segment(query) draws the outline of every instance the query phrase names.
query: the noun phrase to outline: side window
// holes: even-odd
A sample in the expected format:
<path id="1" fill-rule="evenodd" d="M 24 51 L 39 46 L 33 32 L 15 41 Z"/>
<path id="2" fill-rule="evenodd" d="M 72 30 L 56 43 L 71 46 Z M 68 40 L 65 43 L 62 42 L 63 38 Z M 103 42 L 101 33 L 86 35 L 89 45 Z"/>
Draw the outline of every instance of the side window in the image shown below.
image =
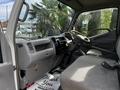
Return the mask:
<path id="1" fill-rule="evenodd" d="M 14 2 L 14 0 L 0 0 L 0 27 L 1 33 L 2 31 L 5 35 L 6 31 L 6 30 L 8 22 L 10 15 Z M 0 43 L 0 63 L 3 63 L 2 53 L 1 46 L 1 41 Z"/>
<path id="2" fill-rule="evenodd" d="M 7 26 L 7 25 L 11 11 L 14 3 L 14 0 L 1 0 L 0 3 L 0 30 L 4 32 L 5 34 Z"/>
<path id="3" fill-rule="evenodd" d="M 117 15 L 117 9 L 115 8 L 111 8 L 107 9 L 104 9 L 95 11 L 87 12 L 83 13 L 79 16 L 74 28 L 76 30 L 81 33 L 81 34 L 86 36 L 88 37 L 92 37 L 92 36 L 104 34 L 111 31 L 116 29 Z"/>

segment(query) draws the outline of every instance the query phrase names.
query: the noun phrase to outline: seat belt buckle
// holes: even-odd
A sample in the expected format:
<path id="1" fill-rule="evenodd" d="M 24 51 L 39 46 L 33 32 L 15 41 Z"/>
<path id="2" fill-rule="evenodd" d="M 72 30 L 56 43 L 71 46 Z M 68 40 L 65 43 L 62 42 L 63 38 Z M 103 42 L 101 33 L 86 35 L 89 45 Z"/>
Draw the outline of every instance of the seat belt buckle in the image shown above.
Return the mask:
<path id="1" fill-rule="evenodd" d="M 105 61 L 101 63 L 102 67 L 103 67 L 109 70 L 113 70 L 120 69 L 120 63 L 114 62 L 112 63 Z"/>

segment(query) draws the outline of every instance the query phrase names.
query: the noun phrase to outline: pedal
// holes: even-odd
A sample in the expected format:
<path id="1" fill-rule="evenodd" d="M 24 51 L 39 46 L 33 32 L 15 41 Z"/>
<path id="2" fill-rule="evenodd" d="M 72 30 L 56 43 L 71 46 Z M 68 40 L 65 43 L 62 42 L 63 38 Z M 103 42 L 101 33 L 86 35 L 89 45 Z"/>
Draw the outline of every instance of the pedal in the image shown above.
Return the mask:
<path id="1" fill-rule="evenodd" d="M 111 70 L 113 70 L 120 69 L 120 64 L 116 62 L 117 63 L 111 63 L 104 61 L 101 65 L 105 68 Z"/>

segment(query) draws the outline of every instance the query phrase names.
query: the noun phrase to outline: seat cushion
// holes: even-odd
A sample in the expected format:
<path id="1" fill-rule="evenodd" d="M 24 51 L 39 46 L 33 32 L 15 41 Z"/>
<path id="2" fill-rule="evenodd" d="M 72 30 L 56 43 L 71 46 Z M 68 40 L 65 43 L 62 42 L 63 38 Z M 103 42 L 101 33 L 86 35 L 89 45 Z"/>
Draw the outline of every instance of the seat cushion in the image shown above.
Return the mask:
<path id="1" fill-rule="evenodd" d="M 87 55 L 91 55 L 98 56 L 102 56 L 102 52 L 98 50 L 94 49 L 90 49 L 87 53 Z"/>
<path id="2" fill-rule="evenodd" d="M 102 67 L 101 64 L 102 62 L 107 60 L 108 61 L 113 62 L 112 60 L 101 58 L 96 56 L 92 56 L 86 55 L 88 56 L 83 56 L 79 58 L 61 74 L 61 85 L 63 90 L 119 90 L 119 86 L 118 82 L 117 71 L 115 70 L 111 71 L 113 70 L 108 70 Z"/>

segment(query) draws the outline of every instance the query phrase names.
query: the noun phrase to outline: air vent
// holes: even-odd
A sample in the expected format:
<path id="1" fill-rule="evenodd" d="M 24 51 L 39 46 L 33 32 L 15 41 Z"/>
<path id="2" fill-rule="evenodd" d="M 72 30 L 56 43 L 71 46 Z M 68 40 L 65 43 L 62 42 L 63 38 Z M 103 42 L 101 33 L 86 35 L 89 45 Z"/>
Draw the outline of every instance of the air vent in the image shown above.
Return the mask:
<path id="1" fill-rule="evenodd" d="M 46 44 L 35 45 L 35 49 L 36 51 L 40 51 L 50 48 L 50 43 L 46 43 Z"/>
<path id="2" fill-rule="evenodd" d="M 18 48 L 22 48 L 23 46 L 23 44 L 16 44 Z"/>
<path id="3" fill-rule="evenodd" d="M 33 51 L 34 49 L 31 43 L 27 43 L 27 45 L 30 51 Z"/>

